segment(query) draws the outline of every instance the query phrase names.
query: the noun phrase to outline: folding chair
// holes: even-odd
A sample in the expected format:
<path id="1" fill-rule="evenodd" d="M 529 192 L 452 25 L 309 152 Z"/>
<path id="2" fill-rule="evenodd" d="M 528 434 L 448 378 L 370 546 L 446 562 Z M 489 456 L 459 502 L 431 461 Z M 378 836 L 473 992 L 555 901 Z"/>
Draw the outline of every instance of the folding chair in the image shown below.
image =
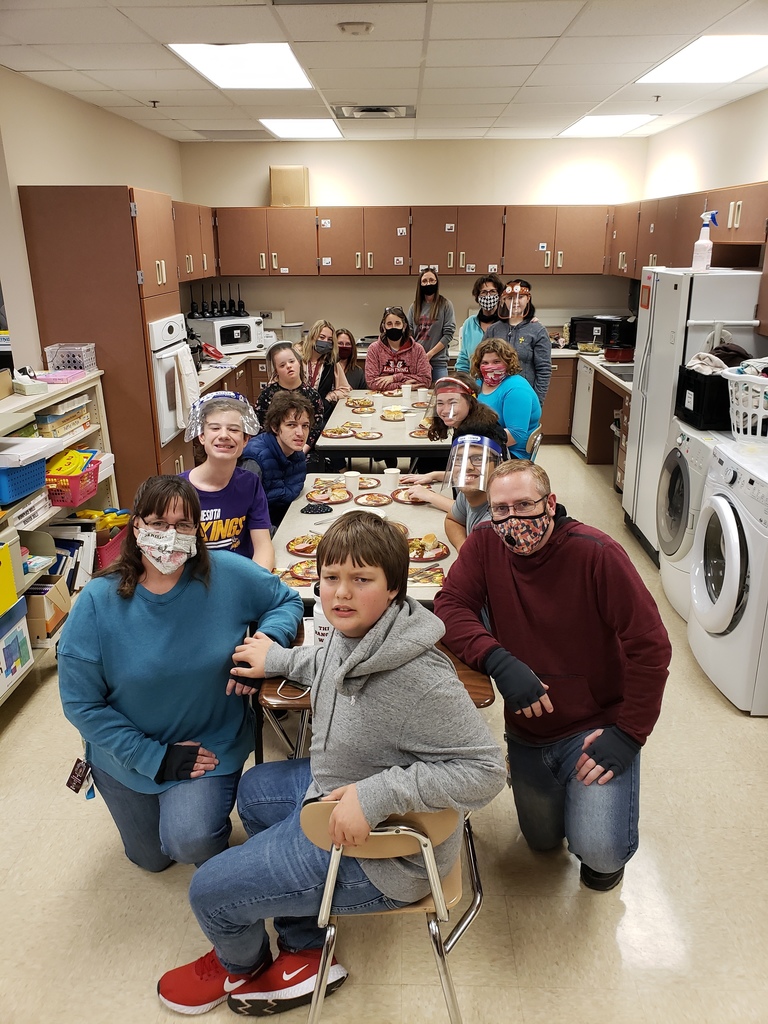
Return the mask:
<path id="1" fill-rule="evenodd" d="M 536 458 L 542 439 L 542 430 L 540 425 L 530 434 L 526 444 L 526 450 L 530 457 L 530 462 L 535 462 Z"/>

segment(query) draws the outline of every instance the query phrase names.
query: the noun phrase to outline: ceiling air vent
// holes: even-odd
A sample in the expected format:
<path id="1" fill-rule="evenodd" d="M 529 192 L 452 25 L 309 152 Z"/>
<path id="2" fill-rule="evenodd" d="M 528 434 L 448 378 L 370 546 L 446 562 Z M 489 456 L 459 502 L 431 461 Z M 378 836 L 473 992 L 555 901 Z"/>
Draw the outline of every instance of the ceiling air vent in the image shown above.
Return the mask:
<path id="1" fill-rule="evenodd" d="M 369 105 L 339 105 L 332 108 L 336 118 L 340 120 L 375 119 L 398 119 L 415 117 L 415 106 Z"/>

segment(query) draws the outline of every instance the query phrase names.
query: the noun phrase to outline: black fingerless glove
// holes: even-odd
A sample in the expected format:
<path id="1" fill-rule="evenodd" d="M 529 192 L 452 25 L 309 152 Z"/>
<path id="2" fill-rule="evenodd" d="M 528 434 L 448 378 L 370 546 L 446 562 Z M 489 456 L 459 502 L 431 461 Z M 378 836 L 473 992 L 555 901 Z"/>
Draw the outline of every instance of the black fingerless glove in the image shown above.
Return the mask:
<path id="1" fill-rule="evenodd" d="M 499 692 L 503 697 L 506 707 L 513 711 L 521 710 L 530 706 L 547 693 L 540 680 L 530 668 L 503 648 L 496 648 L 487 657 L 484 663 L 484 671 L 493 677 Z"/>
<path id="2" fill-rule="evenodd" d="M 641 749 L 641 745 L 634 740 L 622 730 L 616 726 L 609 726 L 585 749 L 585 753 L 606 771 L 612 771 L 615 777 L 621 775 L 631 764 Z"/>
<path id="3" fill-rule="evenodd" d="M 190 780 L 200 748 L 200 744 L 190 745 L 175 744 L 168 746 L 167 750 L 154 781 L 158 783 Z"/>

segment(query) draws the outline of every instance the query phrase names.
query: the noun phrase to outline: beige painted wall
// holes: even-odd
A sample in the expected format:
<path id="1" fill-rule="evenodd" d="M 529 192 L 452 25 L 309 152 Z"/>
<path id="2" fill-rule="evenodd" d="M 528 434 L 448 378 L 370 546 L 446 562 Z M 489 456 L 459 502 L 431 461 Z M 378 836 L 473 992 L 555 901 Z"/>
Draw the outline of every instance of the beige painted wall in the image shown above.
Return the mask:
<path id="1" fill-rule="evenodd" d="M 310 205 L 572 204 L 619 203 L 639 197 L 644 185 L 647 139 L 592 140 L 510 140 L 277 143 L 181 143 L 181 155 L 185 200 L 216 206 L 269 205 L 269 164 L 301 164 L 309 168 Z"/>
<path id="2" fill-rule="evenodd" d="M 768 180 L 768 91 L 764 91 L 708 113 L 649 139 L 644 195 L 650 197 L 679 194 Z"/>
<path id="3" fill-rule="evenodd" d="M 128 184 L 181 196 L 182 186 L 179 144 L 94 106 L 0 67 L 0 194 L 0 272 L 16 364 L 41 365 L 39 341 L 17 192 L 18 184 Z"/>

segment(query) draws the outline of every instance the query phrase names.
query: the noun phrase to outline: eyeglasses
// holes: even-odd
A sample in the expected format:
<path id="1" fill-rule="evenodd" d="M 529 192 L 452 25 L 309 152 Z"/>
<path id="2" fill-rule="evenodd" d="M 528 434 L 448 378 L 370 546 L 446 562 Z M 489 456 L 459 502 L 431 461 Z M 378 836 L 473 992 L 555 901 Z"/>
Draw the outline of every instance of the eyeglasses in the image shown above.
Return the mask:
<path id="1" fill-rule="evenodd" d="M 142 520 L 145 526 L 151 530 L 162 533 L 166 532 L 170 529 L 175 529 L 178 533 L 190 535 L 197 533 L 197 525 L 188 521 L 181 521 L 174 524 L 170 524 L 163 520 L 153 520 L 155 521 Z"/>
<path id="2" fill-rule="evenodd" d="M 487 455 L 482 454 L 469 455 L 468 460 L 471 466 L 478 468 L 483 466 L 488 460 Z"/>
<path id="3" fill-rule="evenodd" d="M 525 516 L 531 514 L 539 503 L 546 500 L 549 496 L 548 494 L 536 500 L 523 500 L 511 504 L 490 504 L 491 519 L 504 519 L 511 515 Z"/>

